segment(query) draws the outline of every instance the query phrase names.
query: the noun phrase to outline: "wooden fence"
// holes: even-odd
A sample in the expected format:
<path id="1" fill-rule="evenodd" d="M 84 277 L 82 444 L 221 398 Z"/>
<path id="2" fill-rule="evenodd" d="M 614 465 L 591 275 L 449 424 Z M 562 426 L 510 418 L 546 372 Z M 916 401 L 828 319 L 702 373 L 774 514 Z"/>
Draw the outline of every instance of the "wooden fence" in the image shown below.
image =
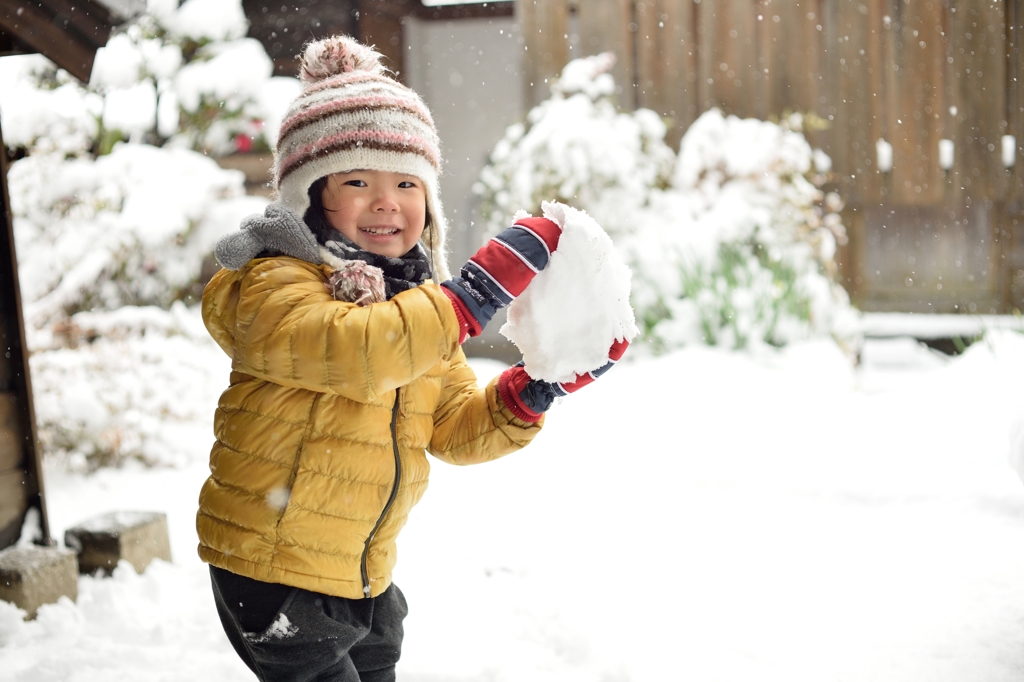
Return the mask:
<path id="1" fill-rule="evenodd" d="M 712 107 L 744 117 L 772 118 L 788 111 L 816 114 L 829 127 L 808 133 L 809 140 L 832 156 L 837 188 L 846 201 L 850 244 L 840 253 L 847 287 L 862 309 L 932 312 L 1001 312 L 1024 308 L 1024 87 L 1019 81 L 1024 75 L 1024 11 L 1021 0 L 518 0 L 516 10 L 522 24 L 527 53 L 525 83 L 529 102 L 547 97 L 546 80 L 555 76 L 574 51 L 590 55 L 607 49 L 618 54 L 615 77 L 623 86 L 619 101 L 624 108 L 649 107 L 670 120 L 675 141 L 698 115 Z M 879 139 L 891 146 L 892 167 L 879 167 Z"/>

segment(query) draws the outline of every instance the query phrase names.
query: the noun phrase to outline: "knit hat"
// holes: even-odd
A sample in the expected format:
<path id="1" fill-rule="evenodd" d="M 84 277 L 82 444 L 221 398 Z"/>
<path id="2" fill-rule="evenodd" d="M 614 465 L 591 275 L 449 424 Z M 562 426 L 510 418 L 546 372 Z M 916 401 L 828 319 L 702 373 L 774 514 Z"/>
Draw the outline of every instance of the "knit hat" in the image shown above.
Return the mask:
<path id="1" fill-rule="evenodd" d="M 290 105 L 281 125 L 274 162 L 274 183 L 280 203 L 302 216 L 309 206 L 308 189 L 315 181 L 330 174 L 355 170 L 375 170 L 413 175 L 424 183 L 430 223 L 420 240 L 430 253 L 436 274 L 442 281 L 450 278 L 446 260 L 446 224 L 438 189 L 441 160 L 438 135 L 430 113 L 420 97 L 411 89 L 389 77 L 375 50 L 346 36 L 334 36 L 307 44 L 301 60 L 300 76 L 303 91 Z"/>

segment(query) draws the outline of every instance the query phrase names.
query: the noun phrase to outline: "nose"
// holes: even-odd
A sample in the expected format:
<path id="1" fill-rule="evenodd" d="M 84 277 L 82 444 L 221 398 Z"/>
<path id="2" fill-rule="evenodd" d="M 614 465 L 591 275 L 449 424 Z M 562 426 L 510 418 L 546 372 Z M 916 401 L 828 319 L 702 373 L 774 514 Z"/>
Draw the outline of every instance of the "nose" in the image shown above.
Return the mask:
<path id="1" fill-rule="evenodd" d="M 399 207 L 394 192 L 389 189 L 383 189 L 378 192 L 370 208 L 375 212 L 390 213 L 399 211 Z"/>

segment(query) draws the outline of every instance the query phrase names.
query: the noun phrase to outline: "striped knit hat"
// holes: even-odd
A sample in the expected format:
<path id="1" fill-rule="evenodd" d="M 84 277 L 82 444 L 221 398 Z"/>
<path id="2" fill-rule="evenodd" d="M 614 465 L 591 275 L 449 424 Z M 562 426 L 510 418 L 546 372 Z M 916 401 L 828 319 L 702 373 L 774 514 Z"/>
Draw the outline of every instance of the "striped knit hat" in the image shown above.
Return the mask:
<path id="1" fill-rule="evenodd" d="M 440 280 L 450 279 L 445 250 L 446 224 L 438 189 L 441 160 L 438 135 L 429 110 L 414 91 L 389 77 L 377 51 L 346 36 L 335 36 L 308 44 L 302 57 L 300 75 L 304 90 L 290 105 L 281 126 L 274 161 L 274 182 L 279 202 L 302 216 L 309 206 L 308 189 L 315 181 L 330 174 L 355 170 L 375 170 L 413 175 L 424 182 L 430 223 L 420 240 L 430 253 L 435 271 Z"/>

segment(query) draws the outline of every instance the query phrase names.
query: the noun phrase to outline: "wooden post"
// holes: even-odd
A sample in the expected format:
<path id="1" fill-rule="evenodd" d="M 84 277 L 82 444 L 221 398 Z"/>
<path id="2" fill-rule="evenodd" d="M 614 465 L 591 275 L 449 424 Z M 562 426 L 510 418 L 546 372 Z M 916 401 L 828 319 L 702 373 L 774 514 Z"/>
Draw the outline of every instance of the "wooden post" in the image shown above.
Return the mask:
<path id="1" fill-rule="evenodd" d="M 41 464 L 41 451 L 38 444 L 22 312 L 12 218 L 7 183 L 7 155 L 0 130 L 0 216 L 4 223 L 0 243 L 0 549 L 13 544 L 19 537 L 25 515 L 30 508 L 38 509 L 42 534 L 41 544 L 52 544 L 45 502 Z"/>

